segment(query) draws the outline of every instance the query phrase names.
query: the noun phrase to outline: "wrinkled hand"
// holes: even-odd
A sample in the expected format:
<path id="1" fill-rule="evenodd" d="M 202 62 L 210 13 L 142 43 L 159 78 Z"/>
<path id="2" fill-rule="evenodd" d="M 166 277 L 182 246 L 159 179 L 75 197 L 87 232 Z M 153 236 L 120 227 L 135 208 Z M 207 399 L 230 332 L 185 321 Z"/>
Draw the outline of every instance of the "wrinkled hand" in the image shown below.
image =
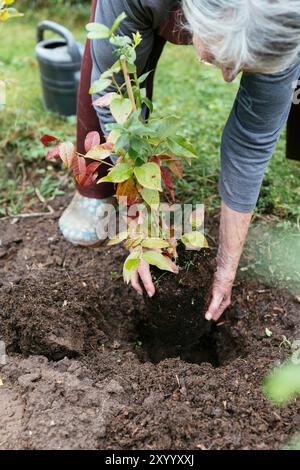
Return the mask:
<path id="1" fill-rule="evenodd" d="M 231 298 L 232 288 L 236 274 L 236 270 L 232 268 L 230 269 L 218 268 L 215 274 L 214 278 L 211 303 L 205 316 L 206 320 L 211 321 L 209 320 L 217 321 L 222 315 L 226 309 L 231 303 Z"/>
<path id="2" fill-rule="evenodd" d="M 142 281 L 144 287 L 149 297 L 153 297 L 155 293 L 155 289 L 150 271 L 150 267 L 148 263 L 146 261 L 142 260 L 141 261 L 138 270 L 138 271 L 133 274 L 131 280 L 132 287 L 136 290 L 138 294 L 143 295 L 143 289 L 141 286 L 141 282 L 139 281 Z"/>
<path id="3" fill-rule="evenodd" d="M 208 321 L 212 320 L 217 321 L 231 302 L 231 296 L 232 288 L 235 278 L 243 248 L 251 220 L 252 212 L 246 213 L 238 212 L 230 208 L 222 201 L 220 226 L 219 247 L 217 258 L 217 270 L 214 277 L 212 296 L 211 303 L 205 316 Z"/>

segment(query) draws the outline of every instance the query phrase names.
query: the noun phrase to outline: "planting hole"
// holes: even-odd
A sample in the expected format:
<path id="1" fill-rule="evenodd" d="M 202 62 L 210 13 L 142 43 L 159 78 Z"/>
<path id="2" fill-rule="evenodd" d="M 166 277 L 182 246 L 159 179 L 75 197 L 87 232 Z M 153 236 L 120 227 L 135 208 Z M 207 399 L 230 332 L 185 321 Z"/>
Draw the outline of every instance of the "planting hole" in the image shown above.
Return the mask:
<path id="1" fill-rule="evenodd" d="M 166 336 L 165 340 L 156 336 L 154 332 L 145 327 L 144 323 L 140 323 L 137 327 L 138 339 L 135 344 L 139 345 L 135 349 L 137 355 L 142 362 L 149 361 L 156 364 L 166 359 L 178 357 L 186 362 L 198 364 L 209 363 L 215 368 L 219 367 L 231 361 L 240 356 L 245 356 L 243 345 L 240 339 L 238 342 L 232 335 L 229 328 L 215 325 L 211 325 L 210 330 L 204 334 L 198 342 L 189 345 L 188 341 L 179 343 L 173 342 L 171 337 Z"/>

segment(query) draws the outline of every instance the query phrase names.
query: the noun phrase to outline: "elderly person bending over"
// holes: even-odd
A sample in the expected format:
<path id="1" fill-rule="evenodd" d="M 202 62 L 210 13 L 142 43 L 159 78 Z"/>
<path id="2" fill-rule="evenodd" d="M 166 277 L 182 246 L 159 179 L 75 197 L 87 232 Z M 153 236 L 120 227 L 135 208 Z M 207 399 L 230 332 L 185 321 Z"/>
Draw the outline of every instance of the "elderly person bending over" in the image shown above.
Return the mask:
<path id="1" fill-rule="evenodd" d="M 118 15 L 125 10 L 127 17 L 117 32 L 129 35 L 139 30 L 144 39 L 137 51 L 137 65 L 139 75 L 155 67 L 167 38 L 178 43 L 193 43 L 200 60 L 214 65 L 220 69 L 223 79 L 227 82 L 233 81 L 239 73 L 243 72 L 238 93 L 223 133 L 221 145 L 221 171 L 219 190 L 222 202 L 219 245 L 212 300 L 206 315 L 207 320 L 218 320 L 231 301 L 231 292 L 253 211 L 256 205 L 264 174 L 291 108 L 293 91 L 300 75 L 300 0 L 99 0 L 93 2 L 92 20 L 111 26 Z M 86 46 L 78 104 L 78 149 L 83 152 L 84 137 L 90 131 L 100 128 L 104 137 L 108 133 L 106 127 L 113 119 L 108 108 L 92 108 L 88 90 L 91 81 L 98 79 L 100 75 L 116 61 L 109 41 L 95 40 Z M 73 200 L 60 219 L 60 227 L 64 235 L 70 242 L 80 245 L 94 245 L 98 240 L 96 227 L 98 223 L 96 213 L 113 196 L 113 186 L 106 183 L 88 188 L 78 188 Z M 149 296 L 153 296 L 155 292 L 148 265 L 144 263 L 132 279 L 132 285 L 141 295 L 143 284 Z M 179 30 L 177 24 L 171 32 L 168 23 L 181 12 L 185 15 L 191 36 Z M 152 74 L 147 85 L 148 97 L 152 92 Z M 104 92 L 115 91 L 113 86 Z M 100 95 L 93 95 L 93 100 L 98 99 Z"/>

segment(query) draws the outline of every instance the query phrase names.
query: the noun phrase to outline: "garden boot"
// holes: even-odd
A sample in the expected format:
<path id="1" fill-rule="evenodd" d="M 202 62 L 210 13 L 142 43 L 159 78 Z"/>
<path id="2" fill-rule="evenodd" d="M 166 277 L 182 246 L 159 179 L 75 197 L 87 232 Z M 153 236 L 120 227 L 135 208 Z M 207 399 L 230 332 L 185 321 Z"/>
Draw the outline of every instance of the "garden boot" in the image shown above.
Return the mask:
<path id="1" fill-rule="evenodd" d="M 74 196 L 71 202 L 67 208 L 63 213 L 59 220 L 59 227 L 65 239 L 74 245 L 93 247 L 99 246 L 105 241 L 109 217 L 108 212 L 110 214 L 113 207 L 115 198 L 111 197 L 104 199 L 87 198 L 76 191 Z"/>

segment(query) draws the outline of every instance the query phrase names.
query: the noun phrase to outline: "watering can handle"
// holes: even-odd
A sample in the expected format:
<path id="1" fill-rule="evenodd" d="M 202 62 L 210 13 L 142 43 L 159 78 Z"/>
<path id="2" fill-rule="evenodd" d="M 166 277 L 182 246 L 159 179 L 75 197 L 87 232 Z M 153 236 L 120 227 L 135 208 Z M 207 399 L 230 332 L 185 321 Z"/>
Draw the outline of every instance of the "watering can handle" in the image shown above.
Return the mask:
<path id="1" fill-rule="evenodd" d="M 70 31 L 66 28 L 55 22 L 46 20 L 39 23 L 37 27 L 37 43 L 43 41 L 44 37 L 44 32 L 47 30 L 54 32 L 63 37 L 66 41 L 67 47 L 68 47 L 68 51 L 70 55 L 75 62 L 81 62 L 81 54 L 77 43 L 76 42 L 74 37 Z"/>

